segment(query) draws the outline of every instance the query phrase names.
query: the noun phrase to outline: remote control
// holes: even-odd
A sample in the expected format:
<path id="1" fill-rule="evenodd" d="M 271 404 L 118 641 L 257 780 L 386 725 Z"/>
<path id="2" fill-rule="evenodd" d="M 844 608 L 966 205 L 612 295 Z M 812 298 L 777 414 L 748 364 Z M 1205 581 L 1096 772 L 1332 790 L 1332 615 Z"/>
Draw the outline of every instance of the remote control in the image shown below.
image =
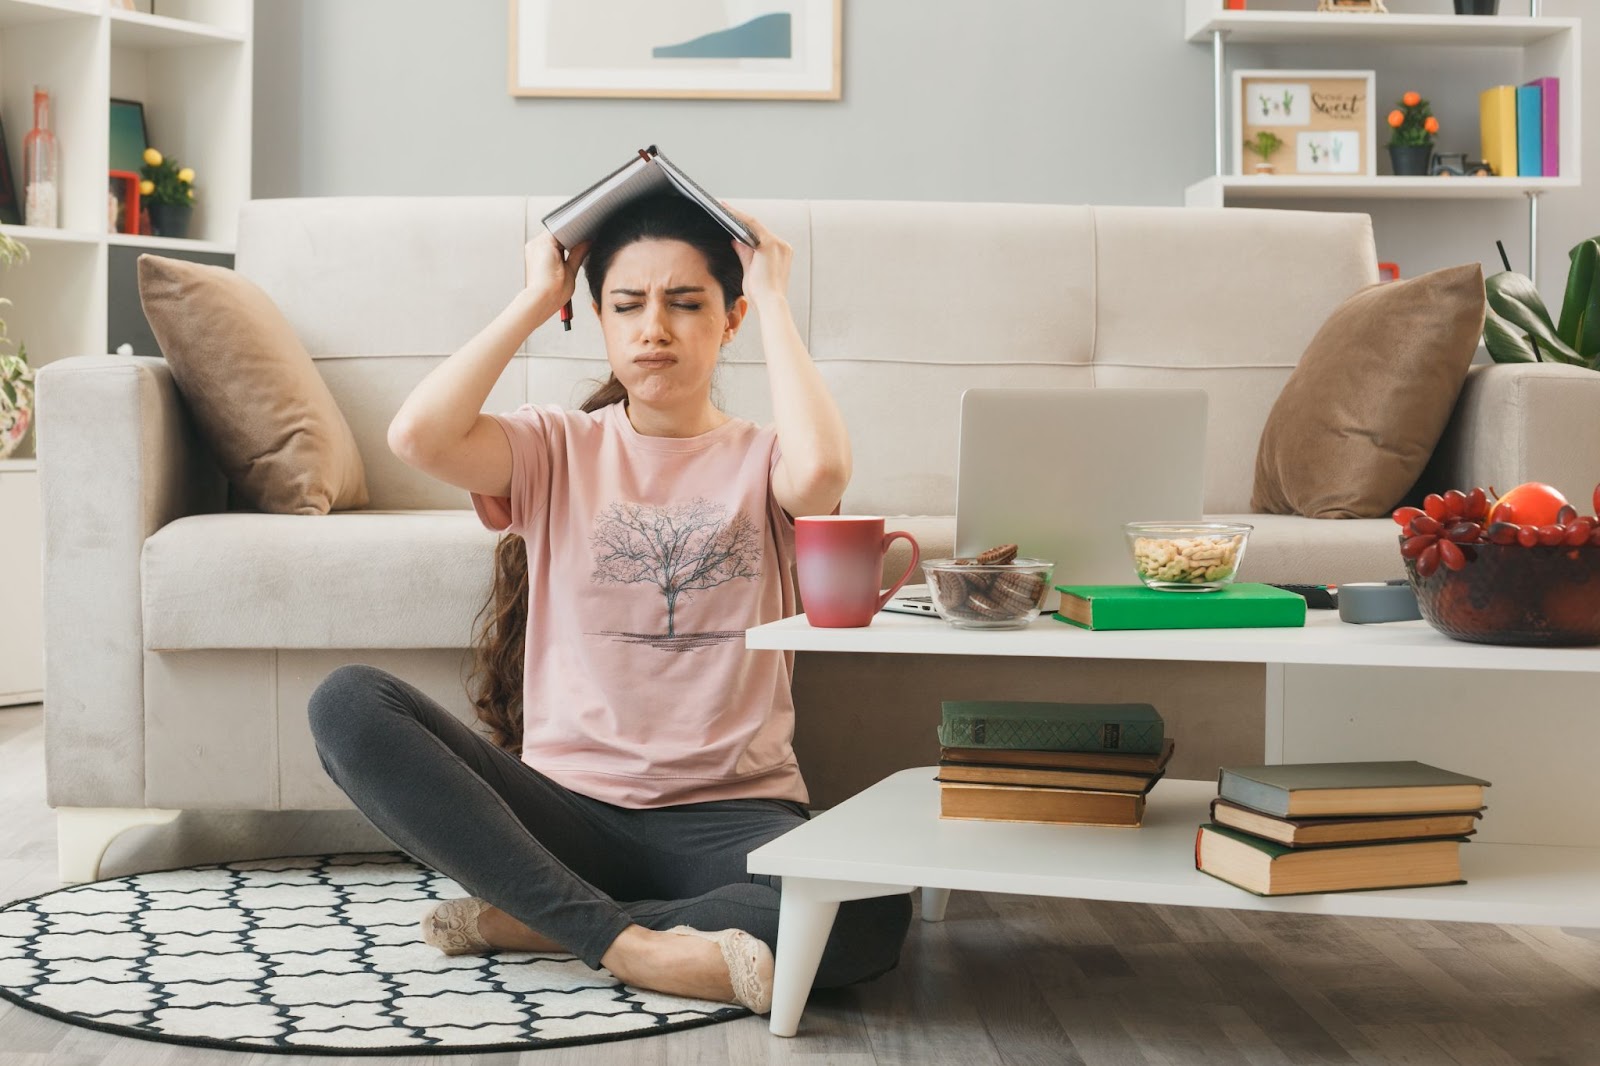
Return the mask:
<path id="1" fill-rule="evenodd" d="M 1306 599 L 1308 609 L 1334 609 L 1338 608 L 1337 590 L 1324 585 L 1300 584 L 1274 584 L 1273 587 L 1296 593 Z"/>

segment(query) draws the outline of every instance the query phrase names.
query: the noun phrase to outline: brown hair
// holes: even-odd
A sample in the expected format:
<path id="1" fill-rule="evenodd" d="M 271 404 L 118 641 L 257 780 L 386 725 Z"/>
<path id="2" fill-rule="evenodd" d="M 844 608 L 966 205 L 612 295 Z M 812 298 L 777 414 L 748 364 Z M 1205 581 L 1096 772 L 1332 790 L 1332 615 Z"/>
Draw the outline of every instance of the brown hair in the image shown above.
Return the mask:
<path id="1" fill-rule="evenodd" d="M 528 565 L 525 542 L 517 534 L 506 534 L 496 543 L 492 592 L 477 618 L 473 668 L 468 680 L 468 692 L 479 720 L 489 727 L 493 743 L 520 757 L 523 732 L 523 691 L 529 592 Z M 641 199 L 608 219 L 596 235 L 584 266 L 593 299 L 599 304 L 603 280 L 618 250 L 639 240 L 662 239 L 682 241 L 698 248 L 706 258 L 708 269 L 722 289 L 725 307 L 731 307 L 742 291 L 742 267 L 723 230 L 695 204 L 674 194 Z M 586 414 L 627 399 L 626 389 L 613 373 L 579 406 Z"/>

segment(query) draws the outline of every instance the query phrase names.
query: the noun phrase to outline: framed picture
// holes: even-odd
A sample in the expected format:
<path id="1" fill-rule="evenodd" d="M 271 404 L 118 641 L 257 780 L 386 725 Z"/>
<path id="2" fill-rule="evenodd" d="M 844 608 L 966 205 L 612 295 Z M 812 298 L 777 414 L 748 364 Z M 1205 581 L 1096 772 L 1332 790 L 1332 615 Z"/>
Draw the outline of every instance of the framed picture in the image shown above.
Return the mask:
<path id="1" fill-rule="evenodd" d="M 1272 173 L 1290 175 L 1376 176 L 1374 89 L 1373 70 L 1236 70 L 1233 81 L 1233 113 L 1236 119 L 1232 158 L 1234 174 L 1246 174 L 1245 143 L 1266 132 L 1276 136 L 1283 146 L 1271 156 Z"/>
<path id="2" fill-rule="evenodd" d="M 20 226 L 22 222 L 20 206 L 9 163 L 9 151 L 4 131 L 3 122 L 0 122 L 0 224 Z"/>
<path id="3" fill-rule="evenodd" d="M 137 174 L 143 165 L 143 154 L 149 146 L 149 136 L 142 102 L 112 98 L 110 102 L 110 144 L 109 169 L 113 171 L 130 171 Z"/>
<path id="4" fill-rule="evenodd" d="M 140 178 L 138 173 L 124 170 L 111 170 L 109 177 L 108 232 L 135 234 L 140 233 L 141 195 L 139 190 Z"/>
<path id="5" fill-rule="evenodd" d="M 679 4 L 650 0 L 510 0 L 509 92 L 515 96 L 780 99 L 837 100 L 841 95 L 842 0 L 727 0 L 714 4 Z"/>

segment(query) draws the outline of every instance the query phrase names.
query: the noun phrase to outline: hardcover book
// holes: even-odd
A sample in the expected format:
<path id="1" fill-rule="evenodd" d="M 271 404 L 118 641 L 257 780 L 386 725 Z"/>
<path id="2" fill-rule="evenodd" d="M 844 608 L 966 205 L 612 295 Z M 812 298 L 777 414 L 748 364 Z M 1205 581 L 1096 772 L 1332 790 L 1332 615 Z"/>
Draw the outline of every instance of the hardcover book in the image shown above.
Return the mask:
<path id="1" fill-rule="evenodd" d="M 1102 770 L 1132 774 L 1153 774 L 1165 768 L 1175 749 L 1175 742 L 1169 737 L 1164 739 L 1159 752 L 1149 754 L 1117 751 L 1087 752 L 1064 752 L 941 746 L 941 764 L 976 764 L 1002 767 L 1086 770 Z"/>
<path id="2" fill-rule="evenodd" d="M 759 243 L 748 228 L 651 144 L 610 174 L 543 217 L 542 221 L 563 248 L 569 249 L 593 236 L 603 221 L 620 208 L 637 199 L 663 192 L 676 192 L 696 203 L 736 239 L 753 249 Z"/>
<path id="3" fill-rule="evenodd" d="M 1490 782 L 1413 761 L 1283 764 L 1219 769 L 1218 789 L 1220 798 L 1279 818 L 1353 816 L 1365 815 L 1475 812 L 1483 808 L 1483 790 Z"/>
<path id="4" fill-rule="evenodd" d="M 1505 177 L 1518 177 L 1517 160 L 1517 115 L 1515 86 L 1503 85 L 1483 90 L 1480 94 L 1480 126 L 1482 158 L 1493 167 L 1495 175 Z"/>
<path id="5" fill-rule="evenodd" d="M 1542 175 L 1546 177 L 1559 177 L 1560 139 L 1559 125 L 1560 105 L 1559 79 L 1554 77 L 1537 78 L 1527 84 L 1538 86 L 1541 98 L 1540 116 L 1542 155 Z"/>
<path id="6" fill-rule="evenodd" d="M 1027 701 L 943 701 L 938 735 L 941 745 L 949 747 L 1085 752 L 1114 751 L 1154 754 L 1162 750 L 1165 724 L 1154 707 L 1148 704 L 1085 704 Z"/>
<path id="7" fill-rule="evenodd" d="M 1475 833 L 1479 812 L 1461 813 L 1373 816 L 1361 818 L 1277 818 L 1219 798 L 1211 803 L 1211 821 L 1294 848 L 1316 847 L 1329 845 L 1437 838 L 1464 838 Z"/>
<path id="8" fill-rule="evenodd" d="M 1126 827 L 1141 826 L 1147 797 L 1141 793 L 1112 792 L 955 783 L 940 785 L 941 818 Z"/>
<path id="9" fill-rule="evenodd" d="M 1517 120 L 1518 174 L 1524 177 L 1543 177 L 1542 118 L 1542 88 L 1537 84 L 1528 84 L 1516 87 Z"/>
<path id="10" fill-rule="evenodd" d="M 1196 837 L 1196 869 L 1261 896 L 1432 886 L 1462 883 L 1459 852 L 1463 840 L 1452 839 L 1338 846 L 1297 850 L 1210 822 L 1200 827 Z"/>
<path id="11" fill-rule="evenodd" d="M 942 783 L 988 784 L 1138 793 L 1146 793 L 1163 774 L 1128 774 L 1100 771 L 1061 770 L 981 765 L 970 763 L 941 763 L 937 779 Z"/>
<path id="12" fill-rule="evenodd" d="M 1062 596 L 1055 619 L 1090 630 L 1132 630 L 1280 627 L 1304 626 L 1307 600 L 1294 592 L 1263 584 L 1239 583 L 1211 592 L 1174 592 L 1154 590 L 1141 585 L 1117 586 L 1057 586 Z"/>

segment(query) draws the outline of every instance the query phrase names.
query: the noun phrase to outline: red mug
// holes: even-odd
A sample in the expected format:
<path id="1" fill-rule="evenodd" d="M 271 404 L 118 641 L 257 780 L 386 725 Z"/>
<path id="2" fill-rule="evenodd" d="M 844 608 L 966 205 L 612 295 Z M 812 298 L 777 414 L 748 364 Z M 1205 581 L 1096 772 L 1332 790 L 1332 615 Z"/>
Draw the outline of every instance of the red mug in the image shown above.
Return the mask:
<path id="1" fill-rule="evenodd" d="M 903 530 L 886 533 L 884 517 L 827 515 L 796 518 L 796 552 L 800 594 L 809 624 L 815 627 L 836 628 L 865 627 L 907 580 L 920 562 L 920 549 L 914 538 Z M 911 560 L 906 570 L 886 592 L 879 589 L 884 558 L 892 541 L 904 538 L 911 546 Z"/>

